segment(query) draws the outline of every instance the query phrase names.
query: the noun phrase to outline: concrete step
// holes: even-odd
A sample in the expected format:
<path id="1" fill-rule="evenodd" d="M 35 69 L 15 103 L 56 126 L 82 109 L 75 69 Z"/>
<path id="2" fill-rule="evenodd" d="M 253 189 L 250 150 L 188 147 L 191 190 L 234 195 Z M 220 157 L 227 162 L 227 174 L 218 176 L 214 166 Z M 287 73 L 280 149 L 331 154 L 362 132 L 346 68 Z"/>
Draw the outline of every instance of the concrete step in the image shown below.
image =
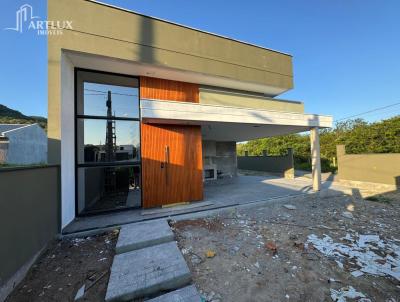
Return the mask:
<path id="1" fill-rule="evenodd" d="M 175 241 L 153 246 L 116 255 L 111 268 L 111 273 L 106 294 L 105 301 L 126 301 L 150 295 L 155 294 L 161 291 L 173 290 L 186 285 L 191 281 L 191 275 L 188 267 Z"/>
<path id="2" fill-rule="evenodd" d="M 175 240 L 174 239 L 174 235 L 167 222 L 164 218 L 159 220 L 155 220 L 144 222 L 129 224 L 122 226 L 120 231 L 116 247 L 116 253 L 119 254 L 134 250 L 135 250 Z"/>
<path id="3" fill-rule="evenodd" d="M 195 286 L 194 285 L 190 285 L 190 286 L 185 287 L 171 292 L 147 301 L 148 302 L 201 302 L 202 300 Z"/>

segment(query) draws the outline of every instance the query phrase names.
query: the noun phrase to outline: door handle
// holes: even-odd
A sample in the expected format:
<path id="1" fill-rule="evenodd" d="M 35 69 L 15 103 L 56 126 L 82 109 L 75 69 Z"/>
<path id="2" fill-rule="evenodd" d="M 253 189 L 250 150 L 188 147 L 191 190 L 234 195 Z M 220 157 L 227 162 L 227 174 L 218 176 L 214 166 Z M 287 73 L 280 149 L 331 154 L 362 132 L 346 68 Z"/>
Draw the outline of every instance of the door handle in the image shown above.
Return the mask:
<path id="1" fill-rule="evenodd" d="M 165 147 L 165 163 L 164 161 L 165 165 L 164 164 L 165 168 L 165 173 L 166 181 L 166 185 L 168 185 L 169 178 L 168 175 L 169 158 L 170 154 L 169 153 L 169 147 L 167 144 Z"/>

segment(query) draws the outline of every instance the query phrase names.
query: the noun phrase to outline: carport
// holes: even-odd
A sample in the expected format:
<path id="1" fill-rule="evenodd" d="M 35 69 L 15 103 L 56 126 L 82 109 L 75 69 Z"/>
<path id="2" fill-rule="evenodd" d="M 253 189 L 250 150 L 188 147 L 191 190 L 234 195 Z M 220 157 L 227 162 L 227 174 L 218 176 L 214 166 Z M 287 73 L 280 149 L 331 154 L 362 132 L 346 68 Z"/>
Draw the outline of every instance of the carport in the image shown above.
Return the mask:
<path id="1" fill-rule="evenodd" d="M 151 124 L 168 124 L 201 125 L 203 141 L 208 140 L 223 142 L 238 142 L 267 137 L 310 131 L 310 138 L 312 169 L 312 187 L 314 191 L 319 191 L 321 187 L 321 174 L 320 155 L 319 128 L 328 128 L 332 126 L 332 117 L 328 116 L 295 112 L 286 112 L 262 109 L 231 107 L 229 106 L 179 102 L 165 100 L 161 101 L 146 99 L 142 99 L 141 104 L 141 114 L 143 122 Z M 248 102 L 249 96 L 241 95 L 240 97 L 243 103 Z M 215 99 L 219 98 L 221 92 L 217 91 L 212 93 Z M 224 96 L 227 92 L 223 92 Z"/>

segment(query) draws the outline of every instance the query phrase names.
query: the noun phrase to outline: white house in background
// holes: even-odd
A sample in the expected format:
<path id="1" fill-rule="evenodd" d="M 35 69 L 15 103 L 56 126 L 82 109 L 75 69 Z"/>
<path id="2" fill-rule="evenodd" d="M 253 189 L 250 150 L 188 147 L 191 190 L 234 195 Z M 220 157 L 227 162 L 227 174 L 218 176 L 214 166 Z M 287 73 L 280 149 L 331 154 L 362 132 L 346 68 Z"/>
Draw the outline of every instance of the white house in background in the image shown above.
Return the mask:
<path id="1" fill-rule="evenodd" d="M 47 163 L 47 136 L 44 130 L 37 124 L 0 124 L 0 163 L 5 164 L 32 164 Z"/>

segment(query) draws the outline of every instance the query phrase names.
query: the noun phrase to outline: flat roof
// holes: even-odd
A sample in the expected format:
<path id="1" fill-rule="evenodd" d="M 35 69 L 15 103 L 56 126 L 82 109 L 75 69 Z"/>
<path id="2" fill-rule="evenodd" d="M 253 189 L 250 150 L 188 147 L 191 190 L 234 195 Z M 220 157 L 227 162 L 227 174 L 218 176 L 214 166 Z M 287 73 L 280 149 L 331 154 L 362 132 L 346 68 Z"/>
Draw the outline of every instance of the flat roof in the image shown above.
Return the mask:
<path id="1" fill-rule="evenodd" d="M 85 1 L 101 5 L 115 9 L 138 15 L 148 18 L 163 22 L 196 31 L 225 39 L 244 44 L 262 49 L 274 52 L 292 57 L 292 55 L 284 52 L 265 47 L 255 44 L 236 39 L 232 38 L 222 35 L 202 30 L 192 27 L 184 25 L 178 23 L 163 19 L 147 15 L 131 10 L 126 9 L 121 7 L 95 0 L 85 0 Z"/>

